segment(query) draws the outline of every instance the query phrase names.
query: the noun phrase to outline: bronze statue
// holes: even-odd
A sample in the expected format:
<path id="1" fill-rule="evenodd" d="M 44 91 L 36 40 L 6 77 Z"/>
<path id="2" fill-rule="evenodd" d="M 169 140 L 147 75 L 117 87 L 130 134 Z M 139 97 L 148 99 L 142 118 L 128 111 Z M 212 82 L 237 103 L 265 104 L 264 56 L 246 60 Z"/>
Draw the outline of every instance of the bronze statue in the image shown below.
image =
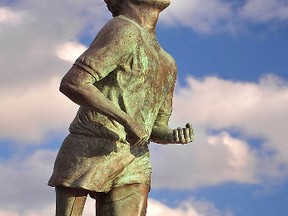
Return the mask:
<path id="1" fill-rule="evenodd" d="M 186 127 L 173 130 L 168 127 L 168 123 L 172 110 L 172 100 L 176 77 L 176 64 L 174 59 L 160 47 L 155 35 L 155 28 L 160 12 L 170 5 L 170 0 L 104 0 L 112 13 L 113 17 L 100 31 L 90 46 L 78 59 L 62 80 L 59 90 L 81 107 L 69 128 L 70 133 L 63 142 L 56 159 L 53 172 L 48 184 L 56 189 L 56 216 L 81 216 L 88 193 L 96 202 L 96 209 L 97 215 L 118 216 L 146 216 L 147 199 L 150 188 L 151 169 L 148 145 L 150 140 L 156 143 L 164 144 L 175 143 L 186 144 L 193 141 L 193 130 L 188 123 Z"/>

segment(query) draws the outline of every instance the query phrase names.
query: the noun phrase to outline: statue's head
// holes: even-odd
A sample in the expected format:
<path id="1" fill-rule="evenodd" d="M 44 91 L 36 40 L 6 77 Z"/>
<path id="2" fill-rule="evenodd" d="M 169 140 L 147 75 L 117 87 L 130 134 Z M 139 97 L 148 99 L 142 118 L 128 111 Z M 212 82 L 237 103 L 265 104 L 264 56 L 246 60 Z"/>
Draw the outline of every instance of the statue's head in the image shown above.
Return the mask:
<path id="1" fill-rule="evenodd" d="M 120 7 L 122 0 L 104 0 L 104 1 L 107 5 L 108 9 L 112 14 L 113 17 L 118 16 L 120 11 Z"/>
<path id="2" fill-rule="evenodd" d="M 104 0 L 104 1 L 107 5 L 108 9 L 112 14 L 113 17 L 118 16 L 120 11 L 121 4 L 123 0 Z M 163 10 L 170 5 L 170 0 L 129 0 L 132 2 L 137 4 L 141 3 L 157 5 Z"/>

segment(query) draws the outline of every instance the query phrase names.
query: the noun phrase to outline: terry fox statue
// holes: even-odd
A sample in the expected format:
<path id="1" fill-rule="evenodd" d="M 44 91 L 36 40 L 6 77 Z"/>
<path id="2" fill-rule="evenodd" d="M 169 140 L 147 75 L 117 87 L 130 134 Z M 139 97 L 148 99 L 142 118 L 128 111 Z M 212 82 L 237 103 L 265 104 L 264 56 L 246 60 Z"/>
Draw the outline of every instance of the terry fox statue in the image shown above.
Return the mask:
<path id="1" fill-rule="evenodd" d="M 70 133 L 65 139 L 60 149 L 55 162 L 53 173 L 48 184 L 56 189 L 56 216 L 81 216 L 87 195 L 89 195 L 96 200 L 96 211 L 98 216 L 146 216 L 147 199 L 150 188 L 151 169 L 148 145 L 150 141 L 161 144 L 179 143 L 184 145 L 193 141 L 193 131 L 190 125 L 172 130 L 167 126 L 172 110 L 172 101 L 177 71 L 175 61 L 172 57 L 161 48 L 155 36 L 155 28 L 160 12 L 170 5 L 170 0 L 105 0 L 108 7 L 114 18 L 109 21 L 100 31 L 88 49 L 77 59 L 72 67 L 63 78 L 59 90 L 80 106 L 76 116 L 69 128 Z"/>

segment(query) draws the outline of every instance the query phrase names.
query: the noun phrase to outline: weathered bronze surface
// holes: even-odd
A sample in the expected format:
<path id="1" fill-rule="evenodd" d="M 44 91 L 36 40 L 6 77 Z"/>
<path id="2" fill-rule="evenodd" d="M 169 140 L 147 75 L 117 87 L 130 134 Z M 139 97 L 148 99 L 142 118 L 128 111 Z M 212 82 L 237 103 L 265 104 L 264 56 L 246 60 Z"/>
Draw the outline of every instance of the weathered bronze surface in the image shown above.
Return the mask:
<path id="1" fill-rule="evenodd" d="M 170 129 L 168 123 L 172 110 L 172 101 L 177 71 L 175 60 L 160 47 L 155 35 L 155 29 L 159 14 L 163 10 L 170 4 L 170 0 L 105 0 L 114 18 L 109 21 L 100 31 L 90 46 L 78 59 L 62 80 L 59 90 L 81 107 L 69 128 L 70 133 L 63 142 L 56 159 L 53 172 L 48 184 L 56 189 L 56 216 L 81 215 L 88 194 L 97 200 L 97 215 L 128 216 L 146 215 L 147 198 L 150 187 L 151 168 L 148 145 L 150 141 L 162 144 L 177 143 L 186 144 L 193 141 L 193 131 L 189 123 L 184 128 Z"/>

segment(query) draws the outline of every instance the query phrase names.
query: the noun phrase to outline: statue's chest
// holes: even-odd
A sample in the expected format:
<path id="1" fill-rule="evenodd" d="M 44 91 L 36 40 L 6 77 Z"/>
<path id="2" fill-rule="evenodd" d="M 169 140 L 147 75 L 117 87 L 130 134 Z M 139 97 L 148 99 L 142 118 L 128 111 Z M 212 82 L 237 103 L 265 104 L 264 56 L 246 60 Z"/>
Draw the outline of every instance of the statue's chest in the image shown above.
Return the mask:
<path id="1" fill-rule="evenodd" d="M 137 44 L 137 45 L 131 48 L 131 55 L 127 59 L 122 65 L 123 65 L 114 75 L 115 85 L 119 86 L 119 88 L 123 89 L 130 94 L 139 93 L 140 92 L 144 94 L 150 93 L 155 96 L 164 94 L 167 94 L 173 82 L 175 74 L 175 68 L 174 59 L 167 53 L 163 50 L 155 39 L 154 40 L 148 37 L 142 37 Z"/>

